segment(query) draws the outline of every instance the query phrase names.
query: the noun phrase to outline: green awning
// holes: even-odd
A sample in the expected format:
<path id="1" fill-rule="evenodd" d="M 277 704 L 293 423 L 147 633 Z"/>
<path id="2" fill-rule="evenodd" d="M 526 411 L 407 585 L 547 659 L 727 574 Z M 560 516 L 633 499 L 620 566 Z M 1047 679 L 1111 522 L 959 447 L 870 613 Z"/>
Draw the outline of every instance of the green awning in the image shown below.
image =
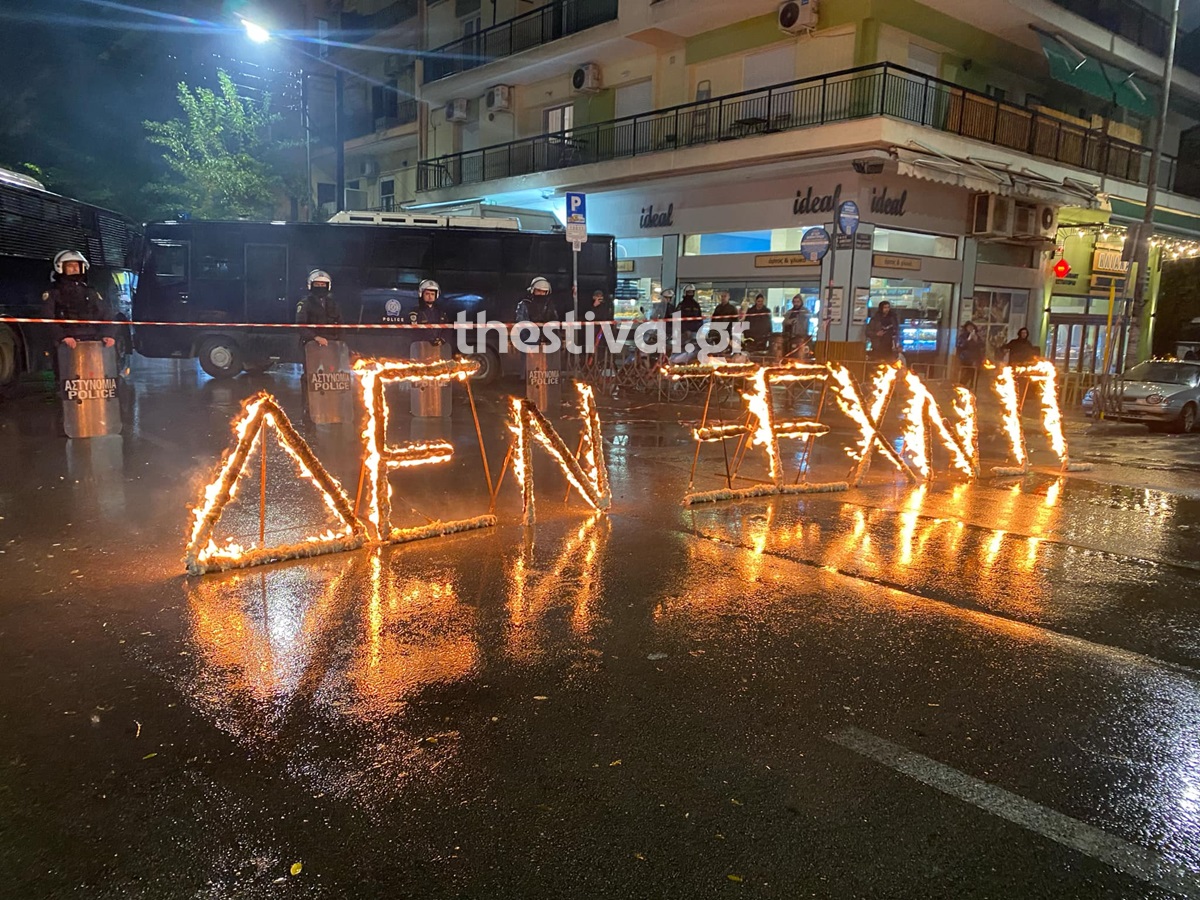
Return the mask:
<path id="1" fill-rule="evenodd" d="M 1156 207 L 1153 217 L 1154 224 L 1200 237 L 1200 216 Z M 1109 198 L 1113 216 L 1132 220 L 1141 221 L 1144 217 L 1145 204 L 1114 197 Z"/>
<path id="2" fill-rule="evenodd" d="M 1039 31 L 1038 36 L 1047 59 L 1051 76 L 1056 80 L 1146 117 L 1157 116 L 1157 91 L 1140 77 L 1075 49 L 1056 37 Z"/>

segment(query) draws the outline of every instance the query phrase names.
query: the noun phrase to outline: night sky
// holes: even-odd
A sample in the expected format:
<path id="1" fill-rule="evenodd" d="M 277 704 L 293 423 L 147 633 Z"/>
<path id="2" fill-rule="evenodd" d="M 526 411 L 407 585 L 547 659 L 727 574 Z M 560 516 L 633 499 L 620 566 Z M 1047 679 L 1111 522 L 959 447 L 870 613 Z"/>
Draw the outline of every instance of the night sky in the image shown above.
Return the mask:
<path id="1" fill-rule="evenodd" d="M 176 84 L 212 83 L 218 66 L 234 70 L 235 81 L 248 70 L 254 72 L 271 50 L 256 47 L 247 40 L 233 13 L 249 7 L 245 0 L 138 0 L 136 6 L 105 0 L 0 0 L 0 85 L 0 165 L 10 167 L 30 162 L 45 170 L 50 189 L 140 217 L 143 185 L 161 174 L 158 149 L 144 140 L 143 120 L 177 117 Z"/>

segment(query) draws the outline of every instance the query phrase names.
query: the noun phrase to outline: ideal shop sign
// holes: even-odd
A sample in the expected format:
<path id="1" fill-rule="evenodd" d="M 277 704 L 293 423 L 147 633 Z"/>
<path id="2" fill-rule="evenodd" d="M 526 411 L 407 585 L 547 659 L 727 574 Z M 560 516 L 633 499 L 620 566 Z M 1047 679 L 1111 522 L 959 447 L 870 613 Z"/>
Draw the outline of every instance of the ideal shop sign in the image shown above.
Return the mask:
<path id="1" fill-rule="evenodd" d="M 797 190 L 793 202 L 793 215 L 800 216 L 818 214 L 831 214 L 840 209 L 843 185 L 839 182 L 831 192 L 824 193 L 810 185 Z M 872 187 L 866 200 L 866 206 L 872 216 L 886 216 L 899 218 L 905 216 L 908 193 L 906 189 L 897 193 L 890 191 L 887 186 Z"/>

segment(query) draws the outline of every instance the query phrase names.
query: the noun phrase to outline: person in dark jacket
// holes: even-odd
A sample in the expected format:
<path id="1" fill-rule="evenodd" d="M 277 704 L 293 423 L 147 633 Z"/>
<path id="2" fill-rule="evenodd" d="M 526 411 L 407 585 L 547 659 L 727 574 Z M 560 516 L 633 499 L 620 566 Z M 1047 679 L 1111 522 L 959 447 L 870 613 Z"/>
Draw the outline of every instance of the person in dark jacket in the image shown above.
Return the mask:
<path id="1" fill-rule="evenodd" d="M 615 306 L 612 300 L 607 298 L 601 290 L 593 291 L 591 307 L 585 313 L 585 319 L 597 324 L 593 324 L 594 339 L 590 348 L 585 348 L 590 355 L 594 351 L 597 360 L 603 361 L 608 359 L 608 349 L 601 323 L 609 323 L 613 321 L 615 313 Z"/>
<path id="2" fill-rule="evenodd" d="M 773 323 L 770 309 L 767 307 L 764 295 L 760 292 L 755 298 L 753 306 L 745 312 L 743 317 L 747 327 L 744 334 L 747 350 L 755 352 L 764 352 L 769 349 L 771 336 L 773 332 Z"/>
<path id="3" fill-rule="evenodd" d="M 718 294 L 718 302 L 713 311 L 711 318 L 710 331 L 730 335 L 730 338 L 723 339 L 727 347 L 727 352 L 732 349 L 732 326 L 739 318 L 739 310 L 730 300 L 728 292 L 723 291 Z M 710 338 L 708 342 L 711 345 L 716 343 L 716 339 Z"/>
<path id="4" fill-rule="evenodd" d="M 812 357 L 810 342 L 810 314 L 804 303 L 804 297 L 800 294 L 795 294 L 792 299 L 792 306 L 784 316 L 783 329 L 785 337 L 785 355 L 790 358 L 805 361 Z"/>
<path id="5" fill-rule="evenodd" d="M 891 364 L 897 361 L 899 353 L 899 320 L 888 301 L 882 301 L 866 325 L 865 334 L 870 343 L 868 358 L 874 361 Z"/>
<path id="6" fill-rule="evenodd" d="M 983 335 L 973 321 L 967 320 L 960 329 L 956 343 L 956 355 L 960 366 L 959 375 L 959 384 L 974 389 L 978 375 L 978 370 L 984 363 L 986 348 Z"/>
<path id="7" fill-rule="evenodd" d="M 528 296 L 518 303 L 516 311 L 516 322 L 530 322 L 541 324 L 558 320 L 558 314 L 554 303 L 551 297 L 551 285 L 546 278 L 539 276 L 532 280 L 527 290 Z"/>
<path id="8" fill-rule="evenodd" d="M 89 287 L 87 280 L 89 264 L 85 256 L 77 250 L 63 250 L 56 255 L 53 262 L 52 287 L 42 295 L 43 318 L 58 320 L 113 320 L 113 312 L 98 292 Z M 57 367 L 57 346 L 61 343 L 73 349 L 79 340 L 101 340 L 106 347 L 114 347 L 118 325 L 112 324 L 88 324 L 57 321 L 49 327 L 54 349 L 54 362 Z"/>
<path id="9" fill-rule="evenodd" d="M 703 314 L 700 304 L 696 297 L 696 288 L 694 284 L 686 284 L 682 290 L 682 297 L 675 311 L 679 313 L 682 321 L 680 327 L 682 338 L 685 343 L 694 340 L 696 334 L 703 324 Z"/>
<path id="10" fill-rule="evenodd" d="M 332 279 L 328 273 L 319 269 L 313 269 L 307 277 L 308 294 L 297 304 L 295 321 L 298 325 L 305 326 L 300 329 L 301 345 L 314 340 L 319 346 L 326 346 L 330 339 L 339 340 L 339 329 L 320 327 L 342 324 L 342 317 L 338 306 L 331 293 Z"/>
<path id="11" fill-rule="evenodd" d="M 409 316 L 410 324 L 421 325 L 445 325 L 448 320 L 444 310 L 439 306 L 440 294 L 440 285 L 431 278 L 421 281 L 418 287 L 418 306 Z M 413 338 L 413 342 L 426 342 L 438 345 L 446 342 L 449 337 L 449 329 L 441 328 L 425 328 L 419 330 Z"/>
<path id="12" fill-rule="evenodd" d="M 1037 362 L 1040 356 L 1038 349 L 1029 341 L 1029 332 L 1027 328 L 1021 326 L 1016 338 L 1003 345 L 1002 350 L 1006 355 L 1007 363 L 1014 366 L 1030 365 Z"/>

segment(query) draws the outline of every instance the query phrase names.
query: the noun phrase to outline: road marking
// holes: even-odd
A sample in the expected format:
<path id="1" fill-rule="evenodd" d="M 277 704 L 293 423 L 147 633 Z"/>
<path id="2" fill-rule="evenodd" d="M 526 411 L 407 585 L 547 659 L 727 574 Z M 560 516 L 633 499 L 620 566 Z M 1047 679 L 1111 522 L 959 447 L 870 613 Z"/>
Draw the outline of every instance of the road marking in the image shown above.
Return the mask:
<path id="1" fill-rule="evenodd" d="M 855 727 L 849 727 L 827 738 L 833 742 L 882 764 L 915 780 L 1108 865 L 1123 873 L 1186 898 L 1200 898 L 1200 878 L 1197 873 L 1171 863 L 1153 851 L 1127 842 L 1109 833 L 971 776 L 937 761 Z"/>

